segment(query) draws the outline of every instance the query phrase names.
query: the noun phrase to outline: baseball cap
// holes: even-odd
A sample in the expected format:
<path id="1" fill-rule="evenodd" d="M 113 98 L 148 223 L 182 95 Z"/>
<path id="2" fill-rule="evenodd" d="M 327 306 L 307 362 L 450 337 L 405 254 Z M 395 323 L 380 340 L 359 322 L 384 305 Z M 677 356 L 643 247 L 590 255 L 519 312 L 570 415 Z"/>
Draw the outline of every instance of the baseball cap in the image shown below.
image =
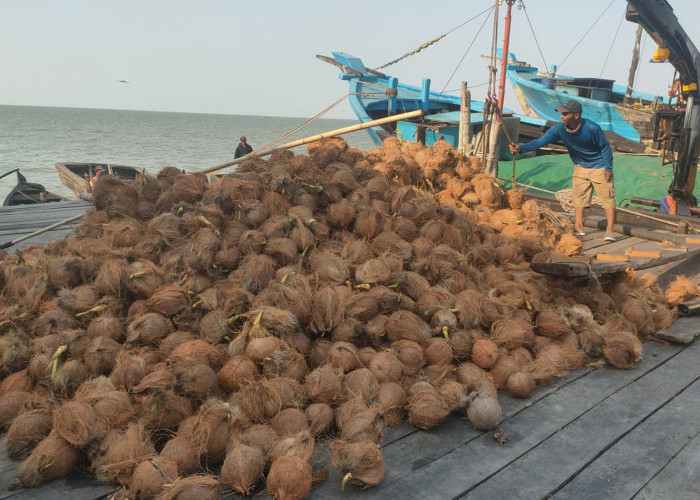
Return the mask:
<path id="1" fill-rule="evenodd" d="M 105 170 L 105 168 L 103 166 L 99 165 L 95 167 L 95 172 L 104 172 Z"/>
<path id="2" fill-rule="evenodd" d="M 575 100 L 568 100 L 560 107 L 555 109 L 555 111 L 560 112 L 569 112 L 577 114 L 581 114 L 582 110 L 581 103 Z"/>
<path id="3" fill-rule="evenodd" d="M 241 142 L 246 142 L 246 138 L 245 136 L 241 136 L 240 139 Z"/>

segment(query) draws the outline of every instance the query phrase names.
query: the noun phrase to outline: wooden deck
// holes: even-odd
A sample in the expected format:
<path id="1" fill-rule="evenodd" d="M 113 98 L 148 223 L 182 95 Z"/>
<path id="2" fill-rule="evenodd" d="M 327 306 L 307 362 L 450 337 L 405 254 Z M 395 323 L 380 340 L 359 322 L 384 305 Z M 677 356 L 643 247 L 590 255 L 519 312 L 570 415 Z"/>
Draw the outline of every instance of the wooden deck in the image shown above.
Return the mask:
<path id="1" fill-rule="evenodd" d="M 382 443 L 387 475 L 381 484 L 365 491 L 350 486 L 341 492 L 341 473 L 332 469 L 327 480 L 311 492 L 310 498 L 405 499 L 445 499 L 578 498 L 700 499 L 700 482 L 696 478 L 700 463 L 700 346 L 697 342 L 679 343 L 648 341 L 644 343 L 644 359 L 633 370 L 625 371 L 597 365 L 585 367 L 547 387 L 539 387 L 524 401 L 501 394 L 499 398 L 503 409 L 502 431 L 509 440 L 499 445 L 492 432 L 475 431 L 464 415 L 452 415 L 445 423 L 427 432 L 406 424 L 389 429 Z M 629 236 L 612 243 L 602 241 L 603 232 L 593 230 L 583 238 L 584 254 L 591 258 L 599 253 L 624 254 L 627 249 L 662 252 L 661 259 L 631 260 L 632 267 L 647 268 L 658 277 L 663 288 L 680 272 L 687 275 L 700 285 L 700 244 L 670 245 Z M 3 443 L 0 447 L 0 499 L 84 499 L 107 498 L 115 487 L 100 484 L 85 471 L 30 490 L 7 491 L 7 486 L 14 477 L 18 463 L 8 460 Z M 9 240 L 28 231 L 19 226 L 10 234 L 5 213 L 0 211 L 0 234 Z M 317 445 L 317 464 L 328 464 L 328 442 Z M 67 218 L 86 208 L 87 204 L 76 202 L 58 217 Z M 700 317 L 690 317 L 686 323 L 688 329 L 700 334 Z M 36 216 L 23 215 L 25 223 L 48 215 L 37 209 Z M 240 498 L 229 492 L 223 498 Z M 38 226 L 52 223 L 45 218 Z"/>

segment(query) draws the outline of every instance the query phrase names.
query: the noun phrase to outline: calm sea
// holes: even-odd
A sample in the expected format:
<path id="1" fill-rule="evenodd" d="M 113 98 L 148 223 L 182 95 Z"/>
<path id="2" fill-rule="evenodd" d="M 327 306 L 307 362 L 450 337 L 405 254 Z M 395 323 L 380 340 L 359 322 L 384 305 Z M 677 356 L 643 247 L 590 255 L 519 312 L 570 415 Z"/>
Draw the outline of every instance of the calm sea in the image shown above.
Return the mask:
<path id="1" fill-rule="evenodd" d="M 202 114 L 94 109 L 17 106 L 0 106 L 0 175 L 18 167 L 28 181 L 42 184 L 50 191 L 74 199 L 73 193 L 61 185 L 55 166 L 55 162 L 90 162 L 111 163 L 142 167 L 154 175 L 164 166 L 175 166 L 190 171 L 203 170 L 232 160 L 240 136 L 244 134 L 253 148 L 257 148 L 277 139 L 305 123 L 307 118 Z M 278 143 L 282 144 L 336 129 L 357 124 L 357 120 L 319 119 Z M 350 146 L 363 150 L 369 150 L 374 146 L 365 131 L 358 131 L 342 136 Z M 0 180 L 0 203 L 16 183 L 16 176 L 12 174 Z M 305 145 L 292 150 L 298 154 L 305 153 Z"/>

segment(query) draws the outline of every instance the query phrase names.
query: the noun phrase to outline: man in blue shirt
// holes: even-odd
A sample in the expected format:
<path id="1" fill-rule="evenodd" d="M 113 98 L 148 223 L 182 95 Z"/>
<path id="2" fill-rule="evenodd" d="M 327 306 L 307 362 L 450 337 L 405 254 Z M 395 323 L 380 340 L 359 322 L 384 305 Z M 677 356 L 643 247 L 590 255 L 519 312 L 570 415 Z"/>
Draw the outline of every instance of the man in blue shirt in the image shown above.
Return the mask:
<path id="1" fill-rule="evenodd" d="M 582 107 L 578 101 L 570 100 L 555 110 L 561 113 L 561 123 L 554 125 L 542 137 L 521 145 L 510 143 L 510 152 L 515 153 L 525 153 L 536 150 L 548 144 L 559 141 L 565 145 L 574 164 L 572 186 L 575 220 L 574 225 L 575 235 L 584 236 L 583 218 L 584 208 L 590 205 L 594 188 L 606 213 L 607 227 L 604 239 L 609 242 L 617 240 L 613 231 L 615 219 L 615 193 L 612 168 L 613 162 L 613 155 L 608 141 L 598 124 L 581 116 Z"/>

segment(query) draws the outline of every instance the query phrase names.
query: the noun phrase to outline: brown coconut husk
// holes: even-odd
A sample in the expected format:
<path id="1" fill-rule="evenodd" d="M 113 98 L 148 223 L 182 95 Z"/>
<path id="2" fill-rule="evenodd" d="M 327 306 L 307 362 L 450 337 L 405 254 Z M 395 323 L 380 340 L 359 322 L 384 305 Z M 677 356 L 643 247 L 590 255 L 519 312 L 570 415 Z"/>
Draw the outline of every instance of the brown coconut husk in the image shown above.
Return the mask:
<path id="1" fill-rule="evenodd" d="M 82 447 L 88 444 L 98 435 L 96 426 L 97 420 L 93 408 L 88 404 L 84 402 L 72 401 L 68 401 L 54 411 L 54 430 L 64 439 L 72 445 L 78 447 Z"/>
<path id="2" fill-rule="evenodd" d="M 342 257 L 331 252 L 323 251 L 313 251 L 309 257 L 309 263 L 310 269 L 312 269 L 318 283 L 320 284 L 339 285 L 344 284 L 349 277 L 349 269 L 346 263 Z"/>
<path id="3" fill-rule="evenodd" d="M 152 261 L 141 259 L 130 264 L 128 268 L 128 274 L 126 280 L 126 285 L 130 291 L 140 298 L 147 298 L 151 296 L 155 290 L 164 285 L 166 280 L 162 273 Z"/>
<path id="4" fill-rule="evenodd" d="M 131 392 L 138 394 L 148 391 L 172 389 L 175 385 L 175 377 L 171 368 L 166 366 L 161 366 L 160 368 L 154 369 L 145 375 L 138 384 L 131 388 Z"/>
<path id="5" fill-rule="evenodd" d="M 68 397 L 72 396 L 79 386 L 88 379 L 90 375 L 84 363 L 79 359 L 69 359 L 58 367 L 55 376 L 51 382 L 52 388 L 64 396 Z"/>
<path id="6" fill-rule="evenodd" d="M 480 394 L 469 405 L 467 409 L 467 415 L 470 422 L 475 429 L 480 430 L 491 430 L 496 428 L 501 421 L 502 417 L 501 407 L 496 398 Z"/>
<path id="7" fill-rule="evenodd" d="M 640 335 L 646 335 L 655 332 L 653 317 L 652 306 L 643 298 L 639 297 L 629 296 L 622 303 L 620 307 L 620 314 L 633 324 Z"/>
<path id="8" fill-rule="evenodd" d="M 664 294 L 664 296 L 669 305 L 675 306 L 696 296 L 700 295 L 700 291 L 690 279 L 683 275 L 677 275 L 673 281 L 669 285 Z"/>
<path id="9" fill-rule="evenodd" d="M 581 253 L 582 243 L 580 239 L 574 235 L 569 233 L 564 233 L 561 237 L 559 241 L 556 246 L 556 250 L 568 256 L 578 255 Z"/>
<path id="10" fill-rule="evenodd" d="M 247 427 L 242 431 L 238 435 L 236 439 L 249 446 L 257 448 L 262 451 L 267 460 L 269 456 L 271 448 L 278 439 L 276 432 L 268 424 L 255 424 Z"/>
<path id="11" fill-rule="evenodd" d="M 189 441 L 187 437 L 178 436 L 176 435 L 165 443 L 160 453 L 161 457 L 173 460 L 177 464 L 179 475 L 183 477 L 196 473 L 200 467 L 200 453 L 196 446 Z"/>
<path id="12" fill-rule="evenodd" d="M 425 350 L 426 359 L 428 364 L 431 365 L 445 366 L 449 364 L 453 361 L 452 347 L 449 338 L 432 337 L 430 340 Z"/>
<path id="13" fill-rule="evenodd" d="M 447 403 L 450 411 L 466 408 L 467 404 L 478 394 L 474 391 L 470 391 L 467 387 L 455 380 L 451 379 L 445 379 L 439 383 L 438 390 Z"/>
<path id="14" fill-rule="evenodd" d="M 355 280 L 359 283 L 380 284 L 385 283 L 389 280 L 391 273 L 391 268 L 385 259 L 379 258 L 374 258 L 368 260 L 358 267 L 355 273 Z"/>
<path id="15" fill-rule="evenodd" d="M 72 446 L 57 434 L 52 432 L 40 442 L 25 461 L 19 467 L 14 481 L 9 486 L 10 490 L 20 486 L 27 488 L 34 488 L 43 483 L 69 475 L 79 460 L 79 451 Z"/>
<path id="16" fill-rule="evenodd" d="M 296 408 L 286 408 L 282 410 L 270 420 L 270 425 L 280 437 L 289 436 L 304 431 L 309 431 L 309 427 L 307 418 L 303 412 Z"/>
<path id="17" fill-rule="evenodd" d="M 117 389 L 128 389 L 138 384 L 146 373 L 146 363 L 143 357 L 132 355 L 125 351 L 120 351 L 117 356 L 114 368 L 110 375 L 110 380 Z"/>
<path id="18" fill-rule="evenodd" d="M 32 398 L 32 393 L 24 391 L 14 391 L 4 396 L 0 397 L 0 429 L 6 428 L 16 416 L 27 409 L 27 406 L 30 406 Z"/>
<path id="19" fill-rule="evenodd" d="M 120 344 L 110 338 L 101 336 L 94 338 L 84 355 L 84 361 L 87 368 L 92 375 L 106 375 L 110 373 L 114 367 L 117 355 L 122 349 Z"/>
<path id="20" fill-rule="evenodd" d="M 258 369 L 253 361 L 245 356 L 235 356 L 227 361 L 226 363 L 217 374 L 218 381 L 225 391 L 232 392 L 239 390 L 248 383 L 256 379 L 259 375 Z"/>
<path id="21" fill-rule="evenodd" d="M 342 396 L 342 383 L 344 376 L 343 370 L 336 367 L 322 365 L 315 369 L 305 377 L 305 382 L 304 386 L 307 394 L 310 400 L 315 403 L 325 403 L 331 405 L 339 401 Z"/>
<path id="22" fill-rule="evenodd" d="M 534 380 L 530 374 L 522 371 L 518 371 L 511 374 L 507 380 L 506 389 L 511 396 L 522 399 L 526 399 L 535 388 L 536 385 Z"/>
<path id="23" fill-rule="evenodd" d="M 383 412 L 388 426 L 399 425 L 404 421 L 406 413 L 405 408 L 408 393 L 398 382 L 385 382 L 379 385 L 376 400 Z"/>
<path id="24" fill-rule="evenodd" d="M 344 341 L 356 344 L 361 344 L 366 333 L 366 325 L 356 318 L 351 317 L 346 317 L 331 330 L 331 337 L 334 342 L 342 342 Z M 359 349 L 358 351 L 358 357 L 359 355 Z"/>
<path id="25" fill-rule="evenodd" d="M 294 456 L 299 458 L 310 464 L 313 462 L 315 440 L 308 431 L 302 431 L 292 435 L 280 437 L 271 448 L 270 454 L 273 462 L 278 458 L 282 456 Z"/>
<path id="26" fill-rule="evenodd" d="M 474 342 L 472 350 L 472 360 L 479 368 L 487 369 L 494 365 L 499 356 L 499 352 L 498 345 L 491 340 L 483 339 L 479 339 Z"/>
<path id="27" fill-rule="evenodd" d="M 156 390 L 151 393 L 141 396 L 136 404 L 140 404 L 139 417 L 139 423 L 148 430 L 157 431 L 155 430 L 175 431 L 182 420 L 194 414 L 192 404 L 189 399 L 176 394 L 171 390 Z"/>
<path id="28" fill-rule="evenodd" d="M 96 458 L 92 460 L 91 467 L 95 472 L 97 479 L 103 482 L 113 482 L 120 481 L 129 485 L 133 471 L 137 464 L 145 458 L 154 454 L 155 450 L 146 430 L 140 424 L 131 424 L 125 432 L 111 432 L 104 438 L 100 446 L 101 451 Z"/>
<path id="29" fill-rule="evenodd" d="M 373 401 L 376 396 L 379 384 L 375 375 L 369 368 L 359 368 L 347 373 L 343 381 L 343 391 L 346 399 L 352 399 L 356 397 L 362 398 L 368 405 Z"/>
<path id="30" fill-rule="evenodd" d="M 417 373 L 425 366 L 426 360 L 423 349 L 419 343 L 409 340 L 400 340 L 391 344 L 391 348 L 401 363 L 403 374 L 412 375 Z"/>
<path id="31" fill-rule="evenodd" d="M 192 475 L 187 477 L 181 477 L 177 479 L 171 484 L 164 485 L 163 490 L 158 496 L 158 500 L 175 500 L 188 498 L 200 500 L 219 500 L 221 496 L 220 491 L 221 483 L 214 475 Z"/>
<path id="32" fill-rule="evenodd" d="M 394 381 L 395 382 L 399 380 L 403 372 L 403 365 L 395 353 L 391 351 L 378 351 L 370 360 L 368 367 L 375 376 L 379 383 Z"/>
<path id="33" fill-rule="evenodd" d="M 331 444 L 331 462 L 334 467 L 344 473 L 343 486 L 349 481 L 365 488 L 371 487 L 380 483 L 385 474 L 384 462 L 380 447 L 375 443 L 367 441 L 355 442 L 343 439 L 336 439 Z"/>
<path id="34" fill-rule="evenodd" d="M 53 416 L 52 411 L 45 409 L 36 409 L 27 411 L 19 414 L 11 423 L 7 431 L 5 438 L 5 445 L 8 456 L 14 460 L 22 460 L 26 458 L 38 443 L 48 436 L 53 426 Z"/>
<path id="35" fill-rule="evenodd" d="M 404 310 L 400 310 L 391 314 L 387 320 L 385 327 L 386 333 L 390 341 L 395 342 L 402 340 L 408 340 L 416 342 L 422 346 L 427 346 L 428 342 L 432 336 L 429 325 L 422 320 L 419 316 L 410 311 Z"/>
<path id="36" fill-rule="evenodd" d="M 435 387 L 426 382 L 418 382 L 412 386 L 408 400 L 407 407 L 409 419 L 414 426 L 427 430 L 439 424 L 449 415 L 450 411 L 448 403 Z"/>
<path id="37" fill-rule="evenodd" d="M 61 309 L 51 309 L 41 314 L 34 322 L 32 328 L 35 337 L 42 337 L 65 330 L 74 328 L 76 324 L 76 319 Z"/>
<path id="38" fill-rule="evenodd" d="M 57 294 L 59 299 L 58 304 L 63 308 L 74 313 L 78 313 L 87 311 L 94 307 L 100 298 L 100 293 L 93 285 L 80 285 L 73 288 L 60 289 Z"/>
<path id="39" fill-rule="evenodd" d="M 174 331 L 173 325 L 167 317 L 157 313 L 147 313 L 142 316 L 130 322 L 127 328 L 126 340 L 131 343 L 141 345 L 155 345 Z"/>
<path id="40" fill-rule="evenodd" d="M 245 348 L 245 356 L 254 362 L 259 364 L 268 359 L 272 359 L 276 352 L 288 350 L 289 346 L 282 340 L 273 336 L 251 338 Z"/>
<path id="41" fill-rule="evenodd" d="M 324 403 L 312 403 L 305 409 L 305 414 L 308 424 L 308 431 L 315 437 L 327 433 L 333 428 L 335 421 L 335 415 L 333 409 L 328 405 Z"/>
<path id="42" fill-rule="evenodd" d="M 107 393 L 116 390 L 114 385 L 107 376 L 101 376 L 89 380 L 83 383 L 77 390 L 74 396 L 74 400 L 93 404 L 101 398 Z"/>
<path id="43" fill-rule="evenodd" d="M 168 359 L 168 362 L 173 365 L 184 365 L 202 363 L 206 363 L 213 369 L 217 370 L 221 368 L 223 360 L 223 355 L 216 347 L 200 339 L 194 339 L 196 340 L 186 341 L 176 347 Z"/>
<path id="44" fill-rule="evenodd" d="M 547 309 L 549 310 L 540 311 L 537 315 L 535 322 L 539 334 L 552 339 L 557 339 L 571 332 L 571 329 L 560 312 L 560 311 L 553 309 Z"/>
<path id="45" fill-rule="evenodd" d="M 195 340 L 195 335 L 191 332 L 187 331 L 177 330 L 169 335 L 164 339 L 159 342 L 158 351 L 162 359 L 168 359 L 177 347 L 187 341 Z"/>
<path id="46" fill-rule="evenodd" d="M 283 407 L 282 397 L 278 392 L 275 386 L 265 379 L 257 381 L 251 382 L 239 392 L 240 398 L 238 401 L 245 412 L 254 423 L 266 423 L 278 413 Z"/>
<path id="47" fill-rule="evenodd" d="M 331 366 L 340 368 L 346 373 L 354 370 L 361 366 L 361 362 L 358 355 L 356 346 L 348 342 L 334 342 L 331 345 L 326 354 L 324 364 Z"/>
<path id="48" fill-rule="evenodd" d="M 0 372 L 16 372 L 26 367 L 30 359 L 32 354 L 29 341 L 23 333 L 12 331 L 0 335 Z"/>
<path id="49" fill-rule="evenodd" d="M 534 340 L 534 333 L 531 325 L 518 319 L 510 318 L 503 318 L 495 321 L 491 326 L 490 331 L 490 338 L 498 347 L 502 347 L 508 349 L 514 349 L 520 347 L 527 347 L 531 346 Z"/>
<path id="50" fill-rule="evenodd" d="M 139 498 L 146 500 L 153 499 L 161 492 L 166 484 L 170 484 L 178 478 L 178 465 L 174 460 L 158 456 L 154 456 L 141 461 L 135 468 L 132 476 L 129 490 Z"/>
<path id="51" fill-rule="evenodd" d="M 100 316 L 92 320 L 88 326 L 86 332 L 89 335 L 93 337 L 102 337 L 110 339 L 117 342 L 122 342 L 125 337 L 125 330 L 120 320 L 112 314 L 108 313 Z"/>
<path id="52" fill-rule="evenodd" d="M 311 489 L 312 483 L 312 470 L 310 465 L 302 459 L 292 456 L 282 456 L 273 461 L 266 479 L 266 490 L 273 498 L 280 499 L 301 499 L 307 496 Z"/>
<path id="53" fill-rule="evenodd" d="M 271 385 L 280 397 L 282 409 L 291 407 L 298 408 L 302 408 L 308 406 L 308 398 L 305 391 L 305 386 L 297 380 L 280 376 L 278 377 L 268 379 L 269 384 Z"/>
<path id="54" fill-rule="evenodd" d="M 501 389 L 505 389 L 510 376 L 514 373 L 520 371 L 520 366 L 518 362 L 514 357 L 507 355 L 503 356 L 500 356 L 494 365 L 490 368 L 489 372 L 498 388 Z"/>
<path id="55" fill-rule="evenodd" d="M 627 331 L 613 331 L 605 336 L 603 347 L 603 354 L 606 361 L 616 368 L 621 369 L 634 369 L 635 363 L 642 360 L 642 346 L 641 342 L 637 336 Z"/>
<path id="56" fill-rule="evenodd" d="M 351 441 L 369 441 L 377 443 L 381 441 L 387 426 L 382 408 L 371 407 L 353 414 L 343 421 L 341 431 L 341 438 Z"/>
<path id="57" fill-rule="evenodd" d="M 190 301 L 189 296 L 186 290 L 176 284 L 167 284 L 156 289 L 151 296 L 146 299 L 146 304 L 152 311 L 157 312 L 166 316 L 172 316 L 184 310 L 190 306 Z"/>
<path id="58" fill-rule="evenodd" d="M 537 352 L 537 356 L 534 360 L 523 367 L 523 371 L 530 374 L 538 385 L 551 385 L 556 379 L 566 376 L 567 372 L 567 360 L 562 350 L 559 346 L 552 344 L 548 344 Z"/>
<path id="59" fill-rule="evenodd" d="M 70 255 L 68 256 L 49 259 L 46 265 L 46 272 L 48 280 L 54 288 L 72 288 L 80 283 L 80 271 L 82 263 L 81 259 L 75 256 Z"/>
<path id="60" fill-rule="evenodd" d="M 247 445 L 241 442 L 237 442 L 229 448 L 221 470 L 221 483 L 244 495 L 249 495 L 263 476 L 266 464 L 266 457 L 261 449 Z"/>
<path id="61" fill-rule="evenodd" d="M 94 403 L 93 408 L 95 416 L 100 426 L 107 429 L 122 427 L 131 419 L 135 412 L 129 394 L 123 391 L 114 390 L 104 394 Z"/>

